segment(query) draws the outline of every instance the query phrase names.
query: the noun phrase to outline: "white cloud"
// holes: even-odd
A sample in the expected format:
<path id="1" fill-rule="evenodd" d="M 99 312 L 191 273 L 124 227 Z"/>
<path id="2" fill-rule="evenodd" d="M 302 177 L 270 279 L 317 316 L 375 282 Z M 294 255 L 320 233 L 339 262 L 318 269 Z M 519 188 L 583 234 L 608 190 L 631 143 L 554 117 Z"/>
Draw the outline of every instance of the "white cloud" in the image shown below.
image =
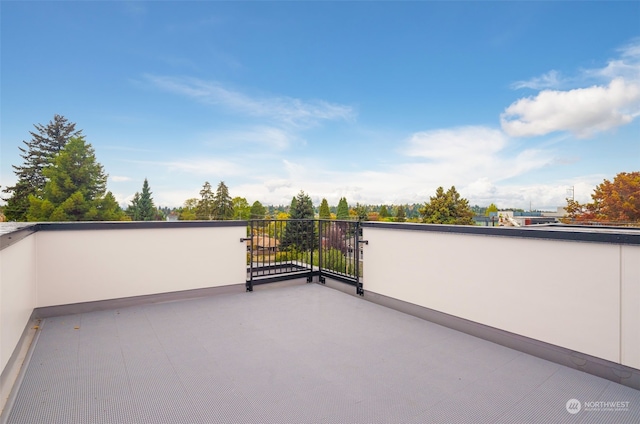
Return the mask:
<path id="1" fill-rule="evenodd" d="M 636 39 L 618 50 L 619 56 L 609 60 L 605 67 L 581 70 L 574 78 L 561 78 L 559 72 L 553 70 L 541 76 L 512 84 L 512 88 L 546 89 L 535 96 L 519 99 L 506 108 L 501 117 L 502 128 L 510 136 L 521 137 L 538 136 L 558 131 L 567 131 L 581 138 L 589 137 L 597 133 L 631 123 L 640 113 L 640 39 Z M 571 89 L 560 90 L 561 86 L 571 85 Z"/>
<path id="2" fill-rule="evenodd" d="M 408 141 L 409 146 L 405 153 L 410 156 L 422 157 L 435 160 L 456 159 L 462 156 L 485 155 L 489 155 L 494 153 L 503 149 L 507 142 L 507 138 L 501 131 L 481 126 L 468 126 L 451 129 L 444 129 L 414 133 Z"/>
<path id="3" fill-rule="evenodd" d="M 266 117 L 276 120 L 282 124 L 297 127 L 306 127 L 315 125 L 324 120 L 351 120 L 356 115 L 350 106 L 335 104 L 322 100 L 305 101 L 298 99 L 284 96 L 276 97 L 252 97 L 240 92 L 225 87 L 217 82 L 205 81 L 194 78 L 183 78 L 149 75 L 145 75 L 146 79 L 161 89 L 192 98 L 206 104 L 219 105 L 241 113 L 256 117 Z"/>
<path id="4" fill-rule="evenodd" d="M 328 162 L 287 158 L 281 159 L 281 166 L 273 166 L 273 162 L 252 166 L 252 175 L 260 175 L 251 182 L 244 178 L 236 185 L 230 184 L 230 191 L 241 195 L 252 201 L 256 199 L 269 204 L 288 204 L 301 189 L 308 193 L 316 201 L 325 198 L 334 206 L 343 195 L 352 205 L 358 202 L 371 204 L 424 202 L 432 196 L 438 186 L 449 187 L 454 184 L 465 197 L 495 201 L 500 194 L 499 188 L 510 179 L 554 163 L 555 158 L 550 151 L 530 149 L 512 152 L 511 140 L 499 130 L 485 127 L 475 126 L 416 133 L 408 137 L 402 152 L 406 157 L 398 165 L 378 165 L 371 163 L 368 170 L 350 170 L 344 167 L 337 170 Z M 515 189 L 510 195 L 515 199 L 508 204 L 523 207 L 530 199 L 521 199 Z"/>
<path id="5" fill-rule="evenodd" d="M 131 181 L 131 179 L 130 177 L 122 176 L 111 176 L 110 179 L 111 181 L 116 182 L 124 182 Z"/>
<path id="6" fill-rule="evenodd" d="M 528 88 L 537 90 L 549 88 L 555 88 L 561 85 L 561 79 L 559 71 L 552 70 L 547 73 L 539 77 L 535 77 L 529 80 L 525 81 L 518 81 L 510 85 L 512 89 L 517 89 Z"/>
<path id="7" fill-rule="evenodd" d="M 211 178 L 223 178 L 227 176 L 236 176 L 245 174 L 247 172 L 246 165 L 243 166 L 241 161 L 237 162 L 230 159 L 215 159 L 203 157 L 204 158 L 183 158 L 170 161 L 138 161 L 132 160 L 127 162 L 133 163 L 146 168 L 163 169 L 167 174 L 181 173 L 198 176 L 205 176 Z"/>
<path id="8" fill-rule="evenodd" d="M 225 131 L 205 134 L 204 138 L 206 139 L 205 144 L 216 146 L 235 147 L 242 147 L 241 145 L 251 144 L 260 145 L 271 150 L 284 150 L 291 146 L 293 142 L 300 138 L 289 131 L 275 127 L 263 126 L 257 126 L 246 130 L 230 131 Z"/>
<path id="9" fill-rule="evenodd" d="M 501 116 L 502 129 L 510 136 L 520 137 L 544 135 L 556 131 L 569 131 L 580 137 L 587 137 L 597 132 L 604 131 L 622 125 L 630 123 L 640 112 L 640 84 L 633 82 L 628 82 L 621 78 L 616 78 L 607 86 L 595 86 L 565 91 L 557 91 L 547 90 L 540 92 L 537 96 L 520 99 L 509 106 Z"/>

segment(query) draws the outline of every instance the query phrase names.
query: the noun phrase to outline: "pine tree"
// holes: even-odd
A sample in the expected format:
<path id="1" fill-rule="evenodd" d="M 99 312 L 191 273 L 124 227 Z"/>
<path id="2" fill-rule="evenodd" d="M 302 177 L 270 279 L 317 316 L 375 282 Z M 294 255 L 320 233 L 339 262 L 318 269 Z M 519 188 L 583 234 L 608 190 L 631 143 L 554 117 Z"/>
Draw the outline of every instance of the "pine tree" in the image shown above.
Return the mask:
<path id="1" fill-rule="evenodd" d="M 210 183 L 206 181 L 203 186 L 199 194 L 200 194 L 201 198 L 198 202 L 196 208 L 196 216 L 198 220 L 214 220 L 214 200 L 215 196 L 212 190 Z"/>
<path id="2" fill-rule="evenodd" d="M 467 199 L 462 198 L 453 186 L 445 193 L 442 187 L 438 188 L 435 196 L 430 197 L 430 199 L 420 211 L 423 222 L 428 223 L 462 225 L 474 225 L 473 218 L 474 214 L 469 205 Z"/>
<path id="3" fill-rule="evenodd" d="M 329 206 L 327 201 L 326 198 L 323 198 L 319 209 L 319 218 L 322 219 L 331 219 L 331 214 Z"/>
<path id="4" fill-rule="evenodd" d="M 139 210 L 140 194 L 141 193 L 137 192 L 134 195 L 133 200 L 132 198 L 131 203 L 128 207 L 125 212 L 131 219 L 133 221 L 137 221 L 141 220 L 140 217 Z"/>
<path id="5" fill-rule="evenodd" d="M 229 220 L 233 218 L 233 204 L 232 199 L 229 194 L 228 188 L 222 180 L 218 186 L 215 194 L 213 200 L 213 215 L 214 219 L 219 220 Z"/>
<path id="6" fill-rule="evenodd" d="M 313 221 L 314 217 L 314 210 L 311 198 L 301 190 L 297 197 L 292 200 L 290 211 L 290 220 L 287 224 L 281 243 L 281 248 L 293 248 L 299 251 L 305 251 L 313 249 L 317 247 L 317 229 Z"/>
<path id="7" fill-rule="evenodd" d="M 43 169 L 43 175 L 47 178 L 42 197 L 29 196 L 30 206 L 27 213 L 27 220 L 32 221 L 76 221 L 99 220 L 122 220 L 125 216 L 117 204 L 112 194 L 106 191 L 106 184 L 107 176 L 104 172 L 103 167 L 97 162 L 93 148 L 81 137 L 72 137 L 65 146 L 54 159 L 52 164 Z"/>
<path id="8" fill-rule="evenodd" d="M 398 222 L 406 222 L 406 216 L 405 211 L 403 205 L 399 205 L 397 209 L 395 221 Z"/>
<path id="9" fill-rule="evenodd" d="M 139 220 L 144 221 L 150 221 L 155 220 L 156 216 L 156 210 L 151 194 L 150 188 L 147 179 L 145 178 L 142 189 L 139 199 L 137 203 L 138 214 Z"/>
<path id="10" fill-rule="evenodd" d="M 349 209 L 346 198 L 342 197 L 339 201 L 336 216 L 337 214 L 337 219 L 342 220 L 346 220 L 350 219 L 349 210 Z"/>
<path id="11" fill-rule="evenodd" d="M 28 210 L 30 206 L 29 197 L 32 195 L 37 197 L 41 196 L 47 180 L 43 172 L 44 168 L 51 164 L 52 160 L 68 142 L 71 137 L 81 137 L 82 130 L 75 131 L 75 123 L 68 123 L 67 119 L 57 113 L 47 126 L 39 124 L 34 125 L 36 132 L 30 131 L 32 137 L 31 141 L 23 141 L 25 147 L 19 147 L 23 161 L 23 165 L 17 166 L 12 164 L 17 180 L 16 184 L 5 188 L 2 192 L 11 193 L 11 197 L 4 199 L 7 203 L 5 210 L 5 214 L 8 220 L 17 221 L 26 221 Z"/>

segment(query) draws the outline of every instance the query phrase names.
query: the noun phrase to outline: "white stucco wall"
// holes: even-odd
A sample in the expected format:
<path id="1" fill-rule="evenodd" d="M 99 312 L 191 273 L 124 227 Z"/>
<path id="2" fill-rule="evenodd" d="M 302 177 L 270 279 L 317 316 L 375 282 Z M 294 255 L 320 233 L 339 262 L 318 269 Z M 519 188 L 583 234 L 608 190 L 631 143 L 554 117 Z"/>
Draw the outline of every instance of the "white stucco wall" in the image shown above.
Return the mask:
<path id="1" fill-rule="evenodd" d="M 243 283 L 246 277 L 246 246 L 239 240 L 247 233 L 244 226 L 230 227 L 206 227 L 55 231 L 42 231 L 38 233 L 37 256 L 37 307 L 42 307 L 178 291 Z"/>
<path id="2" fill-rule="evenodd" d="M 370 243 L 364 247 L 364 273 L 365 291 L 370 291 L 573 350 L 637 368 L 640 355 L 639 310 L 640 300 L 638 247 L 595 243 L 457 234 L 365 227 L 364 236 Z"/>
<path id="3" fill-rule="evenodd" d="M 25 329 L 35 305 L 36 299 L 36 244 L 37 234 L 33 234 L 0 251 L 0 371 L 4 370 Z"/>
<path id="4" fill-rule="evenodd" d="M 621 327 L 621 363 L 640 370 L 640 246 L 621 246 Z"/>

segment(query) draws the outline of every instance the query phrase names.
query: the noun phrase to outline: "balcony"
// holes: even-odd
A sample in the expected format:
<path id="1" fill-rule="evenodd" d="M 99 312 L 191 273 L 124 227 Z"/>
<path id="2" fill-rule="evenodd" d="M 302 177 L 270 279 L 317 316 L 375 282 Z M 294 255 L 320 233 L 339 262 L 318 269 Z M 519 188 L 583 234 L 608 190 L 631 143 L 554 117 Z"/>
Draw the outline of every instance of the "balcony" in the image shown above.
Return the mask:
<path id="1" fill-rule="evenodd" d="M 640 231 L 629 229 L 546 227 L 521 229 L 363 223 L 353 258 L 363 269 L 352 278 L 314 266 L 301 267 L 297 256 L 295 273 L 279 275 L 275 284 L 259 275 L 248 293 L 247 240 L 247 222 L 177 222 L 169 223 L 96 223 L 42 224 L 2 228 L 0 299 L 1 423 L 136 422 L 170 423 L 285 422 L 393 423 L 432 422 L 640 422 Z M 278 243 L 270 241 L 260 246 L 267 251 Z"/>

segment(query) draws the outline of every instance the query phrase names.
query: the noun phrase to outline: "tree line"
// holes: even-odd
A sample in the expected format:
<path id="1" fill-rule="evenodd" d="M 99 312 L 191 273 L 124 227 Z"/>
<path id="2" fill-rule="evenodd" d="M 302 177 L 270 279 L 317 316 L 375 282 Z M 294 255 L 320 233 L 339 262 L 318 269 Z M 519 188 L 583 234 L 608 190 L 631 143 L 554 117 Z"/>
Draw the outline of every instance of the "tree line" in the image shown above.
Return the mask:
<path id="1" fill-rule="evenodd" d="M 140 221 L 163 220 L 172 215 L 181 220 L 241 220 L 273 218 L 278 219 L 295 219 L 310 218 L 370 221 L 415 222 L 460 225 L 474 225 L 474 215 L 486 215 L 499 209 L 493 203 L 488 207 L 472 206 L 453 186 L 446 190 L 441 186 L 424 204 L 386 205 L 366 205 L 357 203 L 351 207 L 343 196 L 335 206 L 330 206 L 324 197 L 318 207 L 314 207 L 309 196 L 302 191 L 286 206 L 264 205 L 257 200 L 250 206 L 245 197 L 232 197 L 224 181 L 220 181 L 215 191 L 207 180 L 196 198 L 187 199 L 182 207 L 173 209 L 157 207 L 154 203 L 149 183 L 146 177 L 140 192 L 136 192 L 129 205 L 123 210 L 111 192 L 106 189 L 107 175 L 96 158 L 94 149 L 74 123 L 70 122 L 63 116 L 56 114 L 48 125 L 34 124 L 35 131 L 30 131 L 31 139 L 19 147 L 22 165 L 12 165 L 17 181 L 13 186 L 5 187 L 1 192 L 9 194 L 0 214 L 0 220 L 21 221 L 106 221 L 129 220 Z M 582 204 L 572 199 L 567 199 L 567 215 L 564 220 L 568 223 L 605 222 L 640 223 L 640 172 L 621 172 L 612 181 L 606 180 L 596 188 L 592 196 L 593 202 Z"/>

